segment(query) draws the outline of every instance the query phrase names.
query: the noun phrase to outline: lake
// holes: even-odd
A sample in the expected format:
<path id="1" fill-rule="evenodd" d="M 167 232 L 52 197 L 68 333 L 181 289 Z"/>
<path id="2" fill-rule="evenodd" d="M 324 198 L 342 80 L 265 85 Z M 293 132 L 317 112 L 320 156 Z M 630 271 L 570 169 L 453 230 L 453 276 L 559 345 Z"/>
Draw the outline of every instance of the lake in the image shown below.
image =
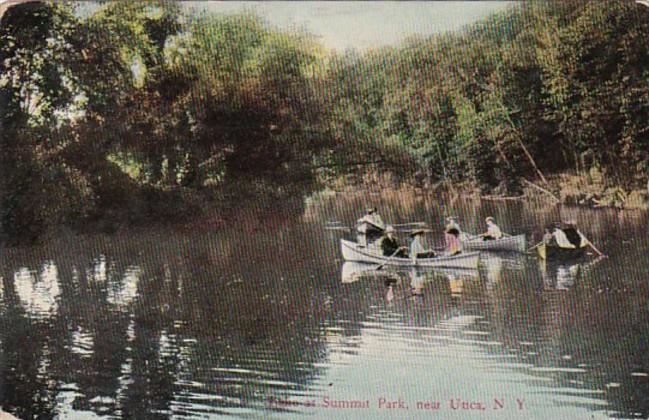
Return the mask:
<path id="1" fill-rule="evenodd" d="M 380 194 L 331 194 L 244 210 L 230 228 L 173 228 L 141 229 L 110 235 L 90 235 L 54 239 L 36 247 L 4 249 L 0 258 L 0 407 L 22 418 L 133 418 L 142 419 L 234 417 L 251 418 L 486 418 L 647 418 L 649 414 L 649 263 L 649 215 L 640 212 L 567 208 L 532 202 L 476 202 L 417 192 L 384 192 Z M 424 221 L 434 230 L 426 238 L 432 246 L 441 245 L 444 216 L 456 215 L 465 231 L 481 232 L 485 216 L 494 216 L 504 232 L 527 234 L 530 246 L 540 241 L 544 226 L 556 220 L 574 218 L 581 229 L 609 258 L 597 259 L 595 255 L 566 264 L 544 263 L 533 255 L 484 253 L 479 271 L 384 269 L 342 262 L 339 239 L 351 237 L 347 231 L 325 229 L 326 222 L 353 223 L 368 206 L 376 206 L 384 219 L 392 223 Z"/>

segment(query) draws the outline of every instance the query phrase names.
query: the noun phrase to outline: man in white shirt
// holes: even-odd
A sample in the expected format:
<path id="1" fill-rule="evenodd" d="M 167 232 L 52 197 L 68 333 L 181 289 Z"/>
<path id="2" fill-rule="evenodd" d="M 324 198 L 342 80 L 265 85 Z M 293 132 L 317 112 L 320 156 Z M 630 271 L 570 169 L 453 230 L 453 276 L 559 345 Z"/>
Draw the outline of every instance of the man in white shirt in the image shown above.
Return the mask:
<path id="1" fill-rule="evenodd" d="M 485 219 L 488 228 L 486 233 L 481 235 L 485 240 L 489 240 L 500 239 L 504 236 L 499 226 L 495 224 L 495 219 L 490 216 Z"/>

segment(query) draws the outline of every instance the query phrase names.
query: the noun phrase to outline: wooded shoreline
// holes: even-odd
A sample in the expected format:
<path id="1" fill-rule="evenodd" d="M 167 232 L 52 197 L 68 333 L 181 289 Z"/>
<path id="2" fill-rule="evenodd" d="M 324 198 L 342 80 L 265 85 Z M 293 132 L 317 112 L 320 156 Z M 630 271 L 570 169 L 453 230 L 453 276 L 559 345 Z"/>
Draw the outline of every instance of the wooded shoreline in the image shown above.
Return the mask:
<path id="1" fill-rule="evenodd" d="M 649 151 L 649 9 L 632 2 L 608 1 L 524 2 L 457 31 L 409 40 L 397 46 L 341 54 L 326 50 L 312 34 L 275 29 L 256 14 L 189 14 L 173 1 L 106 2 L 88 15 L 77 14 L 73 4 L 41 2 L 7 10 L 0 31 L 0 238 L 11 243 L 28 242 L 55 228 L 112 230 L 124 226 L 179 220 L 241 203 L 241 197 L 288 199 L 328 188 L 334 190 L 392 187 L 439 189 L 489 200 L 517 200 L 540 196 L 552 202 L 602 207 L 647 209 Z"/>
<path id="2" fill-rule="evenodd" d="M 400 184 L 375 182 L 367 185 L 347 185 L 343 187 L 325 187 L 324 190 L 333 193 L 350 193 L 383 191 L 387 189 L 400 190 L 414 190 L 426 194 L 439 193 L 457 197 L 461 197 L 489 201 L 533 201 L 543 200 L 553 204 L 562 204 L 593 208 L 611 208 L 633 210 L 649 210 L 649 189 L 635 189 L 627 191 L 620 187 L 611 187 L 589 181 L 589 177 L 570 174 L 560 174 L 549 178 L 548 185 L 544 188 L 530 181 L 526 182 L 521 194 L 512 196 L 505 194 L 484 194 L 478 186 L 470 182 L 461 182 L 453 184 L 442 182 L 427 185 L 417 186 L 407 183 Z"/>

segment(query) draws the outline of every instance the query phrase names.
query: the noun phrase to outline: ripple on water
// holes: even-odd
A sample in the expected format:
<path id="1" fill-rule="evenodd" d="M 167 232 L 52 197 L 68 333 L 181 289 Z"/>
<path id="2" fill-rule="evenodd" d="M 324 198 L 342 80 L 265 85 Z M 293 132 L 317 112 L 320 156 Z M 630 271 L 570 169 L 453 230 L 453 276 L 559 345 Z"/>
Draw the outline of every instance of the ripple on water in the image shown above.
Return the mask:
<path id="1" fill-rule="evenodd" d="M 66 346 L 70 351 L 70 352 L 78 355 L 84 358 L 90 358 L 94 353 L 94 338 L 93 334 L 82 327 L 78 327 L 71 335 L 71 343 Z"/>
<path id="2" fill-rule="evenodd" d="M 40 254 L 15 262 L 12 272 L 16 296 L 7 305 L 7 278 L 0 285 L 1 358 L 6 364 L 6 375 L 31 404 L 52 393 L 58 418 L 113 418 L 145 407 L 153 418 L 215 418 L 223 416 L 284 418 L 306 414 L 314 418 L 349 418 L 349 411 L 311 412 L 301 407 L 271 406 L 270 398 L 305 400 L 327 395 L 338 398 L 375 398 L 384 393 L 416 399 L 445 398 L 452 394 L 473 399 L 499 392 L 530 401 L 530 418 L 584 418 L 644 413 L 641 398 L 625 398 L 644 386 L 648 374 L 638 365 L 628 364 L 645 339 L 644 335 L 623 335 L 624 341 L 609 338 L 603 331 L 632 331 L 646 315 L 646 287 L 633 288 L 634 273 L 646 269 L 639 257 L 646 254 L 645 240 L 638 240 L 638 259 L 615 260 L 615 256 L 575 280 L 563 269 L 549 269 L 543 274 L 537 260 L 522 257 L 494 264 L 478 278 L 461 282 L 438 278 L 421 287 L 421 295 L 412 300 L 408 286 L 397 282 L 387 303 L 384 283 L 361 280 L 339 289 L 330 274 L 338 271 L 339 250 L 309 227 L 307 236 L 281 238 L 293 253 L 310 252 L 323 258 L 309 258 L 309 272 L 319 273 L 304 287 L 304 270 L 281 256 L 260 266 L 246 264 L 245 274 L 236 272 L 242 264 L 219 257 L 216 261 L 196 241 L 183 250 L 173 246 L 165 256 L 163 247 L 145 247 L 125 257 L 119 250 L 80 257 L 64 251 L 61 258 L 73 280 L 63 281 L 55 263 Z M 268 244 L 277 245 L 277 235 L 260 232 L 248 243 L 236 231 L 231 235 L 240 255 L 267 252 Z M 537 232 L 538 213 L 522 210 L 511 218 L 501 207 L 500 219 L 525 232 Z M 260 292 L 217 286 L 219 278 L 240 278 L 250 285 L 261 279 Z M 89 380 L 86 369 L 70 368 L 68 361 L 80 361 L 83 367 L 100 364 L 108 386 Z M 602 217 L 600 225 L 617 227 L 618 220 L 588 212 L 584 220 Z M 601 282 L 612 290 L 628 290 L 603 296 L 591 289 Z M 264 331 L 254 343 L 238 338 L 251 329 Z M 11 344 L 22 339 L 39 346 L 36 352 L 24 352 L 24 347 Z M 228 242 L 221 233 L 205 238 L 207 242 Z M 239 323 L 239 314 L 250 314 L 255 323 Z M 271 308 L 259 293 L 282 302 Z M 67 317 L 95 312 L 109 317 Z M 187 238 L 173 236 L 170 241 L 187 244 Z M 269 280 L 282 279 L 279 291 Z M 147 238 L 140 238 L 158 244 L 161 237 Z M 544 274 L 552 290 L 544 289 Z M 400 217 L 407 220 L 414 214 L 406 212 Z M 208 285 L 205 273 L 215 275 Z M 170 287 L 174 279 L 183 288 Z M 21 366 L 35 367 L 23 373 Z M 105 246 L 98 241 L 92 249 Z M 373 411 L 361 418 L 373 418 Z"/>

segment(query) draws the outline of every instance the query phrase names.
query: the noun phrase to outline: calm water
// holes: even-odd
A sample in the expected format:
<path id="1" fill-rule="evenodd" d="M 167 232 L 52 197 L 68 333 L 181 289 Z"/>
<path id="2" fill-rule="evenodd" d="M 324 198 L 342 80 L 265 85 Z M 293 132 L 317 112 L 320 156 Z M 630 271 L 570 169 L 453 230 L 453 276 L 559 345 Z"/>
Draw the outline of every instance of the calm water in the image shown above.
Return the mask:
<path id="1" fill-rule="evenodd" d="M 648 215 L 640 213 L 567 209 L 520 203 L 443 202 L 440 198 L 411 193 L 373 195 L 336 195 L 278 207 L 271 213 L 259 208 L 241 212 L 240 224 L 225 230 L 196 232 L 163 230 L 108 236 L 82 237 L 36 248 L 3 250 L 0 262 L 0 406 L 22 418 L 208 418 L 223 415 L 251 418 L 286 417 L 335 418 L 649 418 L 649 266 Z M 480 271 L 378 271 L 341 261 L 338 239 L 349 234 L 323 229 L 326 221 L 352 222 L 368 204 L 378 206 L 384 218 L 392 222 L 425 221 L 438 231 L 428 237 L 432 245 L 442 243 L 441 222 L 445 215 L 457 215 L 466 230 L 477 232 L 485 216 L 494 215 L 505 232 L 525 232 L 533 245 L 545 224 L 560 218 L 576 218 L 585 233 L 611 258 L 597 261 L 594 256 L 568 265 L 542 264 L 533 256 L 485 254 Z"/>

